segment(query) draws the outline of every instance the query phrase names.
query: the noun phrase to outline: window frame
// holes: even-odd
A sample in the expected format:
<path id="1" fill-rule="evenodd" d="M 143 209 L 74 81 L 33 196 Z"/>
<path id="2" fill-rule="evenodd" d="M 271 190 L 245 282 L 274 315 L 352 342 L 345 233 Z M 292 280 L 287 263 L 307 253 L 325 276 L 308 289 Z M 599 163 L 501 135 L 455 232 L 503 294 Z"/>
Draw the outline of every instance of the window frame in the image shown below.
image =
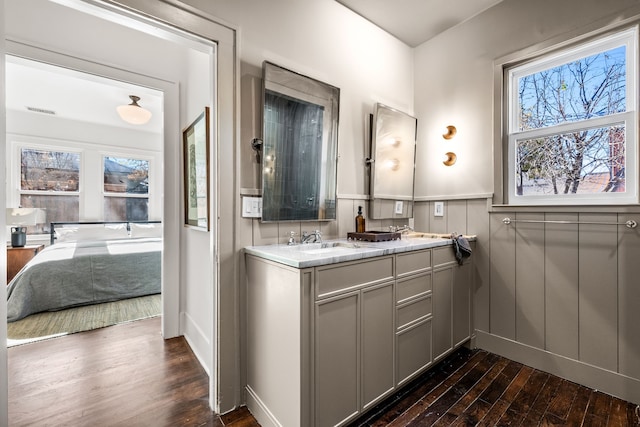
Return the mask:
<path id="1" fill-rule="evenodd" d="M 11 172 L 9 181 L 11 186 L 11 190 L 8 195 L 10 201 L 8 206 L 21 206 L 22 196 L 25 195 L 64 197 L 77 197 L 78 201 L 78 217 L 81 218 L 82 210 L 82 201 L 84 184 L 85 156 L 84 150 L 59 144 L 44 144 L 41 142 L 29 142 L 25 139 L 19 138 L 15 138 L 12 144 L 13 146 L 12 167 L 8 168 Z M 55 152 L 76 153 L 79 157 L 78 184 L 78 189 L 74 191 L 36 190 L 23 190 L 21 183 L 21 158 L 23 149 L 28 149 Z M 44 230 L 49 229 L 46 223 L 50 222 L 50 218 L 45 218 Z M 48 234 L 48 232 L 43 233 L 35 233 L 36 235 L 41 234 Z M 30 232 L 29 234 L 35 234 Z"/>
<path id="2" fill-rule="evenodd" d="M 562 46 L 549 49 L 542 54 L 532 55 L 516 63 L 505 64 L 501 68 L 503 91 L 503 151 L 507 155 L 503 157 L 503 165 L 505 187 L 503 191 L 504 203 L 510 206 L 539 206 L 544 205 L 555 206 L 578 205 L 622 205 L 638 203 L 638 140 L 637 136 L 638 118 L 638 25 L 594 37 L 587 41 L 583 40 L 573 41 Z M 530 139 L 562 134 L 569 131 L 584 130 L 614 125 L 625 124 L 625 193 L 602 193 L 535 195 L 516 195 L 515 159 L 517 142 Z M 570 122 L 524 131 L 518 131 L 519 114 L 518 77 L 529 75 L 585 57 L 606 51 L 622 45 L 626 46 L 626 111 L 605 116 Z"/>
<path id="3" fill-rule="evenodd" d="M 6 198 L 7 206 L 20 206 L 21 194 L 38 194 L 51 195 L 53 192 L 37 190 L 22 190 L 20 177 L 21 171 L 21 152 L 23 148 L 50 151 L 80 153 L 80 169 L 78 181 L 78 191 L 58 192 L 59 196 L 79 196 L 79 221 L 104 221 L 103 211 L 105 194 L 104 190 L 103 179 L 104 156 L 132 158 L 149 161 L 149 190 L 147 194 L 141 195 L 121 193 L 111 193 L 115 196 L 126 197 L 144 196 L 148 201 L 149 208 L 148 212 L 149 220 L 157 219 L 162 214 L 162 206 L 160 197 L 162 184 L 162 167 L 163 157 L 161 152 L 153 150 L 131 149 L 102 143 L 43 137 L 13 133 L 7 133 L 8 156 L 7 169 L 7 193 Z"/>
<path id="4" fill-rule="evenodd" d="M 148 206 L 148 217 L 151 217 L 151 208 L 153 189 L 154 185 L 152 183 L 152 174 L 154 163 L 153 157 L 143 155 L 139 155 L 111 150 L 100 150 L 100 157 L 101 175 L 104 180 L 104 170 L 105 160 L 107 157 L 118 158 L 127 158 L 137 160 L 148 161 L 148 186 L 147 193 L 125 193 L 111 192 L 104 189 L 104 181 L 101 187 L 102 201 L 102 208 L 104 213 L 104 206 L 107 198 L 125 198 L 146 199 Z"/>

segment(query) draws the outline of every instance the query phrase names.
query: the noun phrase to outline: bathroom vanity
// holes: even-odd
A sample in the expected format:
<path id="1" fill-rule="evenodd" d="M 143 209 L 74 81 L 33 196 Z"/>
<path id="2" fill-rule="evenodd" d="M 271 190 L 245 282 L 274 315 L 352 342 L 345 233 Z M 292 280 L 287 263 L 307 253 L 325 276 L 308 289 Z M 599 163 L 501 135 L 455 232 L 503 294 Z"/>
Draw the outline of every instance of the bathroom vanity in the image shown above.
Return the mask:
<path id="1" fill-rule="evenodd" d="M 341 240 L 309 245 L 276 245 L 245 248 L 247 285 L 247 406 L 262 426 L 340 426 L 349 423 L 470 339 L 472 334 L 471 313 L 472 257 L 459 266 L 455 259 L 451 240 L 444 237 L 414 233 L 413 237 L 387 242 L 370 243 Z"/>

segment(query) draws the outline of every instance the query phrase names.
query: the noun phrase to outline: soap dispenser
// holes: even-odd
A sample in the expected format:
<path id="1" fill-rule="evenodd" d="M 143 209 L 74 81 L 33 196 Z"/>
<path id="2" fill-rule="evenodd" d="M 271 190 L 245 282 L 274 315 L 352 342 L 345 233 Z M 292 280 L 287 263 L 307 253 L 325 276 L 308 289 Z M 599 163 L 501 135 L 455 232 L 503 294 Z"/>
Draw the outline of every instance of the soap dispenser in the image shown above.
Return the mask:
<path id="1" fill-rule="evenodd" d="M 358 213 L 355 219 L 356 232 L 359 233 L 364 233 L 365 231 L 365 219 L 363 215 L 362 214 L 362 206 L 358 206 Z"/>

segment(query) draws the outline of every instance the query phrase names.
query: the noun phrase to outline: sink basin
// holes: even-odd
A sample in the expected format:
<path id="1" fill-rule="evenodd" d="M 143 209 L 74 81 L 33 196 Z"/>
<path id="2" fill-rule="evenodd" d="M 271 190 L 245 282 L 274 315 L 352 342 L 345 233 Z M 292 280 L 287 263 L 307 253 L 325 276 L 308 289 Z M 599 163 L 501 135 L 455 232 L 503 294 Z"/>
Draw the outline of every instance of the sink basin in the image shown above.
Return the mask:
<path id="1" fill-rule="evenodd" d="M 348 248 L 340 246 L 336 246 L 332 247 L 327 247 L 315 249 L 302 249 L 299 251 L 309 254 L 321 254 L 332 253 L 341 252 L 345 250 L 349 250 L 351 248 Z"/>
<path id="2" fill-rule="evenodd" d="M 308 254 L 323 254 L 338 253 L 349 250 L 355 250 L 364 249 L 362 245 L 354 243 L 340 242 L 327 242 L 325 243 L 320 243 L 302 244 L 288 247 L 288 249 L 297 251 Z"/>

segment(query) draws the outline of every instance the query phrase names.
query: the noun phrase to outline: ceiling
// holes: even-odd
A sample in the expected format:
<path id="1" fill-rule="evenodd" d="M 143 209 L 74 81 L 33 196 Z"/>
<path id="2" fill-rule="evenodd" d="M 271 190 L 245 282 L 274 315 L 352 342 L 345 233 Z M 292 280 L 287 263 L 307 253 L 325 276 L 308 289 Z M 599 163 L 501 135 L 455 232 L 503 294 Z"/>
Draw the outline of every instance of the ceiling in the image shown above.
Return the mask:
<path id="1" fill-rule="evenodd" d="M 72 70 L 19 58 L 7 56 L 6 67 L 6 109 L 42 115 L 54 116 L 60 118 L 109 126 L 127 128 L 160 134 L 163 128 L 163 94 L 159 91 Z M 136 95 L 140 97 L 139 105 L 153 112 L 151 120 L 146 125 L 132 125 L 125 122 L 116 113 L 116 106 L 130 103 L 129 95 Z"/>
<path id="2" fill-rule="evenodd" d="M 6 71 L 6 106 L 8 110 L 29 111 L 34 114 L 49 114 L 54 113 L 56 117 L 111 126 L 130 128 L 142 131 L 161 133 L 163 124 L 163 93 L 154 90 L 45 64 L 7 56 Z M 414 47 L 495 5 L 503 0 L 337 0 L 337 1 L 396 37 L 408 45 Z M 147 125 L 131 125 L 121 120 L 116 112 L 116 106 L 130 103 L 129 94 L 141 97 L 140 105 L 152 112 L 152 118 Z"/>
<path id="3" fill-rule="evenodd" d="M 415 47 L 452 27 L 457 25 L 501 2 L 503 0 L 336 0 L 410 46 Z"/>

